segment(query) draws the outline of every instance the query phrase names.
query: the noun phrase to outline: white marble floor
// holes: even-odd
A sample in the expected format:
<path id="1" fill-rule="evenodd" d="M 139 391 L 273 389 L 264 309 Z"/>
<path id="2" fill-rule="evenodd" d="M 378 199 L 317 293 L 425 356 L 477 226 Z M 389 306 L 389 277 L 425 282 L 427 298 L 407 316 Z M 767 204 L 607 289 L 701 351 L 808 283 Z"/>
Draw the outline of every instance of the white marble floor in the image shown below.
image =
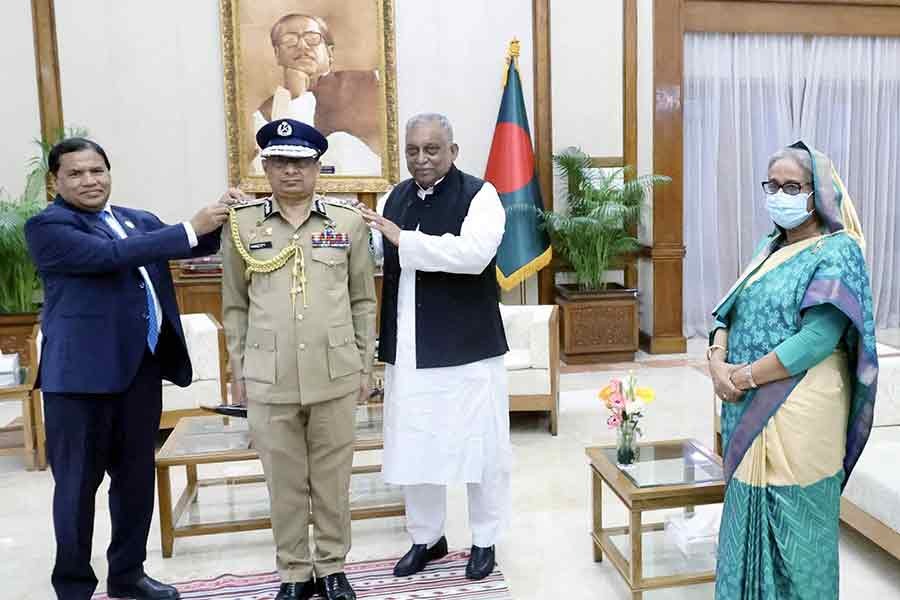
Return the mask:
<path id="1" fill-rule="evenodd" d="M 584 447 L 613 441 L 595 392 L 613 375 L 623 375 L 623 371 L 598 370 L 566 373 L 562 380 L 560 435 L 554 439 L 547 431 L 547 419 L 537 415 L 515 415 L 512 422 L 512 439 L 515 451 L 513 483 L 513 516 L 507 535 L 498 546 L 498 560 L 516 599 L 628 599 L 627 589 L 610 563 L 593 563 L 590 539 L 590 490 Z M 54 597 L 49 583 L 54 547 L 51 514 L 52 479 L 49 472 L 25 472 L 16 458 L 0 457 L 0 597 L 12 600 L 44 600 Z M 658 400 L 648 411 L 645 428 L 649 439 L 695 438 L 708 445 L 712 442 L 711 383 L 696 366 L 704 342 L 692 342 L 689 355 L 663 358 L 642 355 L 633 367 L 643 383 L 657 388 Z M 170 582 L 229 573 L 265 572 L 274 568 L 273 545 L 269 531 L 226 534 L 176 540 L 174 557 L 164 560 L 161 555 L 158 522 L 155 517 L 148 546 L 147 572 Z M 900 598 L 900 563 L 853 531 L 843 529 L 841 541 L 841 598 Z M 354 522 L 351 561 L 398 556 L 409 546 L 401 518 Z M 452 548 L 462 549 L 470 545 L 463 487 L 450 490 L 447 535 Z M 105 485 L 98 494 L 93 563 L 102 587 L 106 570 L 105 547 L 110 535 Z M 646 593 L 647 600 L 713 598 L 712 584 Z M 625 512 L 612 494 L 604 494 L 604 512 L 606 523 L 625 524 Z M 229 467 L 201 467 L 201 475 L 230 474 L 241 468 L 233 464 Z M 900 332 L 892 332 L 881 340 L 900 346 Z M 176 485 L 182 485 L 183 475 L 175 475 Z"/>

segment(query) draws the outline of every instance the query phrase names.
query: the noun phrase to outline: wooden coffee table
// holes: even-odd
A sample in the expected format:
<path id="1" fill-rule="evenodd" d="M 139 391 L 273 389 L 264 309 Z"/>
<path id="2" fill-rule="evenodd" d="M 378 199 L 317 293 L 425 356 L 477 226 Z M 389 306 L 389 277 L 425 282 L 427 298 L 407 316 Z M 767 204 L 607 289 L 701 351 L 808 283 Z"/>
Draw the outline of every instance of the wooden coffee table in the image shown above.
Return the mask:
<path id="1" fill-rule="evenodd" d="M 633 600 L 642 600 L 643 591 L 715 581 L 715 555 L 685 556 L 673 545 L 666 544 L 664 523 L 642 523 L 642 512 L 683 507 L 690 514 L 695 506 L 722 503 L 725 489 L 720 458 L 695 440 L 675 440 L 641 444 L 640 459 L 625 471 L 617 466 L 615 445 L 586 448 L 592 480 L 593 548 L 594 560 L 598 562 L 606 555 L 628 584 Z M 602 491 L 605 483 L 624 504 L 629 511 L 629 525 L 625 527 L 604 527 L 602 517 Z"/>
<path id="2" fill-rule="evenodd" d="M 271 528 L 268 499 L 263 474 L 198 479 L 198 465 L 259 460 L 256 450 L 252 448 L 247 419 L 218 416 L 182 417 L 156 456 L 156 462 L 162 553 L 167 558 L 172 555 L 175 538 Z M 385 485 L 380 476 L 381 466 L 377 464 L 354 466 L 351 481 L 351 519 L 361 519 L 400 516 L 405 514 L 402 489 Z M 357 410 L 355 453 L 382 450 L 382 405 L 360 405 Z M 200 489 L 222 486 L 227 489 L 226 501 L 205 511 L 200 496 Z M 184 466 L 188 483 L 173 508 L 170 467 Z"/>

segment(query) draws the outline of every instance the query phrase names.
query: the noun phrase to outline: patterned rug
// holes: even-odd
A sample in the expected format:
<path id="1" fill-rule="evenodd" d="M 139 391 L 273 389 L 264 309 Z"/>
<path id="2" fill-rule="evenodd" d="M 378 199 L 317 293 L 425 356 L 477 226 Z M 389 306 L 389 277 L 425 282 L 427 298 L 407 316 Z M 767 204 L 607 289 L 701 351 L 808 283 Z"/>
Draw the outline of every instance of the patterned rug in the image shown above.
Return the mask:
<path id="1" fill-rule="evenodd" d="M 489 577 L 477 582 L 466 579 L 464 575 L 469 553 L 465 551 L 451 553 L 443 559 L 430 563 L 426 569 L 412 577 L 394 578 L 391 570 L 398 559 L 378 560 L 346 564 L 345 571 L 355 590 L 359 600 L 418 600 L 438 598 L 442 600 L 511 600 L 509 589 L 500 570 L 496 569 Z M 242 575 L 225 574 L 211 579 L 189 581 L 175 584 L 184 600 L 272 600 L 277 593 L 280 583 L 276 572 Z M 109 600 L 104 593 L 94 595 L 92 600 Z"/>

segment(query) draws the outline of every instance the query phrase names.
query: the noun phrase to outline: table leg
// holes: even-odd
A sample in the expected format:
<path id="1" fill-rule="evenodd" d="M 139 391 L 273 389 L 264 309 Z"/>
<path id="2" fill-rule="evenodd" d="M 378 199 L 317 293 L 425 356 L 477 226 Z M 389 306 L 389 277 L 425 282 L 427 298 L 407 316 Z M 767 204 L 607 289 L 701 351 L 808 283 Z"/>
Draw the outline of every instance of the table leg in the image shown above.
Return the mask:
<path id="1" fill-rule="evenodd" d="M 168 558 L 172 556 L 174 539 L 173 516 L 171 494 L 171 485 L 169 467 L 157 466 L 157 482 L 159 503 L 159 514 L 162 552 L 163 557 Z"/>
<path id="2" fill-rule="evenodd" d="M 31 394 L 32 399 L 31 404 L 33 412 L 33 424 L 35 439 L 35 443 L 36 465 L 39 470 L 46 470 L 47 466 L 46 447 L 46 435 L 43 416 L 42 397 L 40 390 L 34 390 Z"/>
<path id="3" fill-rule="evenodd" d="M 26 470 L 32 471 L 37 469 L 35 450 L 35 435 L 33 423 L 32 396 L 31 392 L 27 392 L 22 399 L 22 412 L 23 434 L 24 454 L 23 456 Z"/>
<path id="4" fill-rule="evenodd" d="M 632 588 L 642 586 L 642 519 L 641 512 L 633 509 L 630 514 L 629 530 L 631 550 L 630 573 Z M 632 600 L 640 600 L 642 596 L 640 592 L 632 591 Z"/>
<path id="5" fill-rule="evenodd" d="M 592 478 L 593 532 L 598 538 L 603 527 L 602 518 L 602 479 L 597 473 L 592 471 Z M 592 537 L 593 555 L 594 562 L 601 562 L 603 558 L 602 550 L 599 545 Z"/>
<path id="6" fill-rule="evenodd" d="M 186 465 L 186 472 L 188 493 L 192 494 L 192 503 L 197 503 L 199 494 L 194 492 L 197 487 L 198 475 L 196 464 Z"/>

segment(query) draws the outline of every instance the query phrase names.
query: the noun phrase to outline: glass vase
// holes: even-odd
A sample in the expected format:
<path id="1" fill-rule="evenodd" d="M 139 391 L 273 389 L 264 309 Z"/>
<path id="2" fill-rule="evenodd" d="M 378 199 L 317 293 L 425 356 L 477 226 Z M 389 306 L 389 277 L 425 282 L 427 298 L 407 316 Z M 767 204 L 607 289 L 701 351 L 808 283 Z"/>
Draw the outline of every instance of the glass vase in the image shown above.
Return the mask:
<path id="1" fill-rule="evenodd" d="M 640 448 L 638 445 L 639 434 L 635 431 L 634 425 L 622 425 L 617 430 L 617 465 L 621 468 L 629 468 L 638 460 L 640 453 Z"/>

